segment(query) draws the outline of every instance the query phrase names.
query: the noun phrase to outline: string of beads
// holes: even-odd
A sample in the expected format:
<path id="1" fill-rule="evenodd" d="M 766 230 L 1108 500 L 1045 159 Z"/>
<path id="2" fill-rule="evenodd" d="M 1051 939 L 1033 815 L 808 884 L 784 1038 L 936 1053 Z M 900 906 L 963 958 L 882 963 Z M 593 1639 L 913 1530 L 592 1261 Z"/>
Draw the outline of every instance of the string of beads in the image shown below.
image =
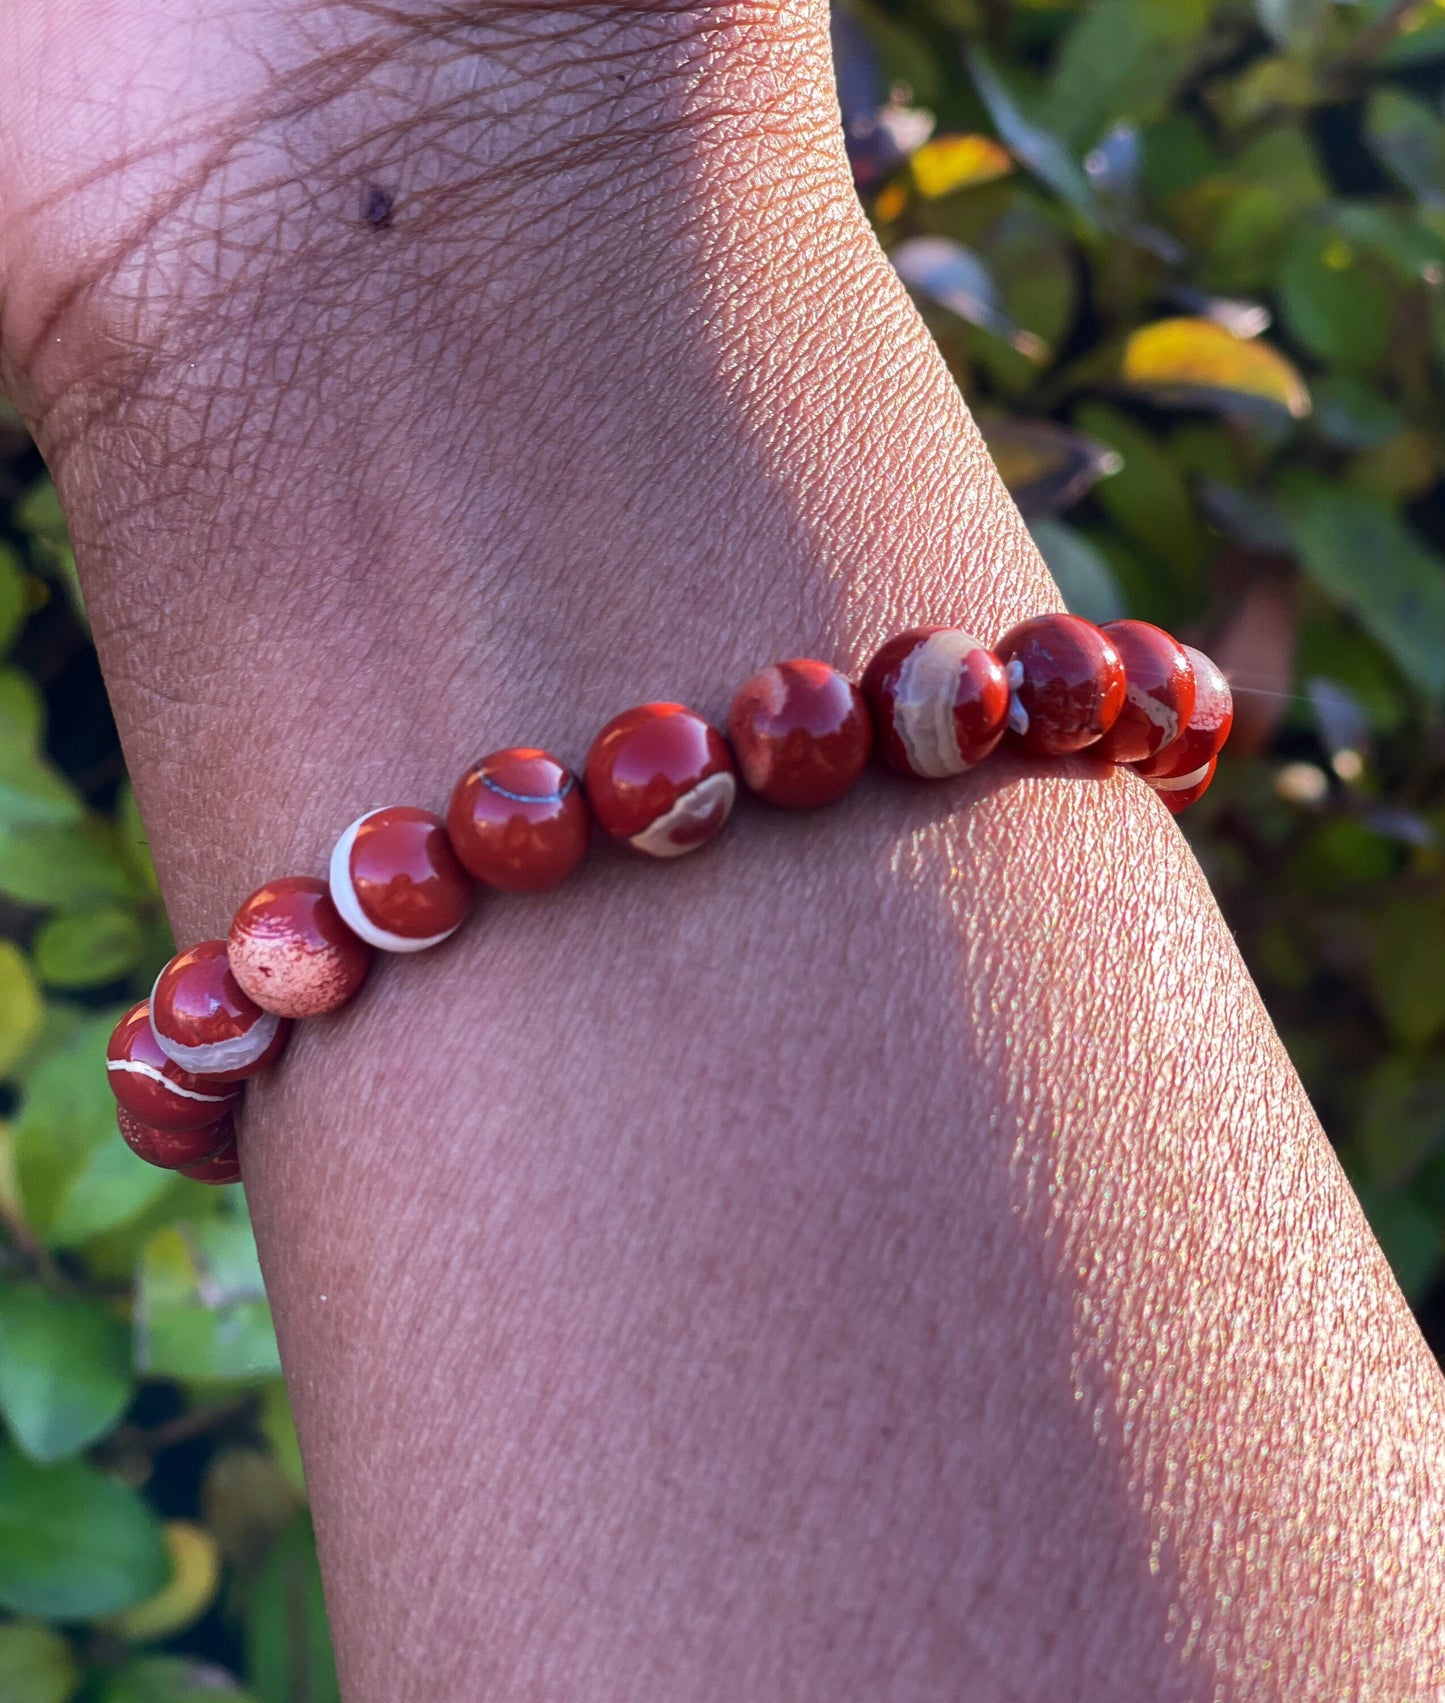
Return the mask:
<path id="1" fill-rule="evenodd" d="M 108 1047 L 108 1071 L 123 1139 L 144 1160 L 211 1184 L 240 1180 L 235 1121 L 247 1079 L 267 1068 L 284 1050 L 293 1021 L 336 1011 L 359 992 L 377 951 L 409 954 L 438 945 L 461 927 L 478 883 L 507 892 L 540 892 L 566 879 L 584 858 L 593 825 L 647 857 L 668 859 L 696 851 L 724 827 L 741 783 L 774 807 L 806 810 L 835 803 L 856 784 L 875 746 L 895 771 L 929 781 L 956 776 L 985 760 L 1006 738 L 1025 753 L 1051 758 L 1084 750 L 1137 771 L 1176 815 L 1208 789 L 1234 714 L 1229 686 L 1212 660 L 1148 623 L 1122 619 L 1100 627 L 1073 615 L 1049 614 L 1023 621 L 990 650 L 965 632 L 945 627 L 915 628 L 885 642 L 856 684 L 830 665 L 806 658 L 775 663 L 749 680 L 733 699 L 724 734 L 681 703 L 651 702 L 619 714 L 596 736 L 579 777 L 544 750 L 511 747 L 484 758 L 457 782 L 444 818 L 414 806 L 388 806 L 362 814 L 336 841 L 326 880 L 294 875 L 262 885 L 239 906 L 227 939 L 204 941 L 171 958 L 145 1000 L 120 1019 Z"/>

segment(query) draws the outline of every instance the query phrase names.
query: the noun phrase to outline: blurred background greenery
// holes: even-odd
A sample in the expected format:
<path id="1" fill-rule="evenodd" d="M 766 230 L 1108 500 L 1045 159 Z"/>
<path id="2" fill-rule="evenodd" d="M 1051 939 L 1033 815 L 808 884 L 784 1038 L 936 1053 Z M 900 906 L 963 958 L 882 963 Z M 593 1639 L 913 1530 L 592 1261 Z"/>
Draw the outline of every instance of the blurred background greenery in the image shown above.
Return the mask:
<path id="1" fill-rule="evenodd" d="M 1093 0 L 850 0 L 834 17 L 840 91 L 857 183 L 879 233 L 936 336 L 1072 608 L 1097 620 L 1125 612 L 1162 623 L 1211 649 L 1235 682 L 1239 715 L 1229 762 L 1185 824 L 1302 1075 L 1437 1354 L 1445 1345 L 1445 467 L 1445 4 L 1440 0 Z M 0 1148 L 0 1699 L 7 1703 L 182 1703 L 228 1693 L 264 1703 L 326 1703 L 337 1696 L 295 1443 L 241 1191 L 209 1189 L 142 1166 L 115 1137 L 101 1059 L 109 1027 L 167 956 L 169 939 L 77 593 L 64 526 L 39 460 L 13 415 L 0 416 Z"/>

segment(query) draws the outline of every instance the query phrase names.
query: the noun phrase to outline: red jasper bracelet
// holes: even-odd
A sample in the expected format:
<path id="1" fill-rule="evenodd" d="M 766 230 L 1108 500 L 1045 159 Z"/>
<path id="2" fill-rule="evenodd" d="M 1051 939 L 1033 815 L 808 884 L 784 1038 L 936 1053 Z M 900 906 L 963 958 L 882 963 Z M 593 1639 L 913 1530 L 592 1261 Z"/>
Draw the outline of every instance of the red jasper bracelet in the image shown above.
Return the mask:
<path id="1" fill-rule="evenodd" d="M 123 1139 L 144 1160 L 211 1184 L 240 1180 L 234 1124 L 245 1080 L 275 1062 L 294 1021 L 335 1011 L 359 992 L 377 950 L 409 954 L 441 943 L 466 919 L 475 881 L 506 892 L 538 892 L 565 880 L 585 855 L 592 822 L 645 855 L 670 859 L 695 850 L 717 835 L 731 811 L 739 784 L 785 810 L 814 808 L 837 802 L 858 781 L 876 741 L 893 769 L 926 780 L 959 775 L 984 760 L 1006 736 L 1027 753 L 1049 757 L 1085 750 L 1136 770 L 1176 814 L 1207 790 L 1234 717 L 1230 688 L 1213 661 L 1148 623 L 1124 619 L 1098 627 L 1074 615 L 1050 614 L 1023 621 L 991 651 L 966 633 L 942 627 L 912 629 L 883 644 L 856 685 L 823 661 L 789 660 L 764 669 L 738 691 L 727 718 L 727 738 L 682 704 L 649 703 L 622 713 L 596 736 L 580 779 L 548 753 L 524 747 L 499 751 L 467 771 L 454 788 L 445 819 L 410 805 L 375 809 L 358 818 L 336 841 L 326 881 L 299 875 L 270 882 L 244 900 L 226 939 L 203 942 L 177 955 L 164 967 L 149 997 L 124 1015 L 109 1041 L 108 1070 Z"/>

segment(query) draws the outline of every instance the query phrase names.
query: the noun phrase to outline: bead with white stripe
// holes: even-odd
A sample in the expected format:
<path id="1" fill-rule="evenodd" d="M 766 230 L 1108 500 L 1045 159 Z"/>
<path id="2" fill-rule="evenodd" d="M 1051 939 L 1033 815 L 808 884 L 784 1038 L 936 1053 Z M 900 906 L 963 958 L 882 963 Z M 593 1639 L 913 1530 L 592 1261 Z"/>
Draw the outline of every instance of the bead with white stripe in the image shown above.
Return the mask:
<path id="1" fill-rule="evenodd" d="M 869 704 L 884 755 L 894 768 L 920 778 L 941 779 L 963 773 L 985 759 L 997 746 L 1007 724 L 1011 700 L 1001 661 L 971 634 L 950 628 L 917 628 L 896 636 L 879 650 L 865 672 L 860 686 Z"/>
<path id="2" fill-rule="evenodd" d="M 211 939 L 177 954 L 158 976 L 150 997 L 150 1023 L 157 1045 L 168 1058 L 192 1074 L 238 1081 L 267 1067 L 283 1048 L 290 1027 L 283 1019 L 263 1010 L 243 992 L 230 970 L 225 941 Z"/>
<path id="3" fill-rule="evenodd" d="M 239 1086 L 186 1072 L 161 1049 L 152 1031 L 148 1002 L 142 1000 L 121 1018 L 110 1038 L 107 1051 L 107 1080 L 119 1104 L 145 1125 L 169 1131 L 189 1131 L 212 1125 L 237 1103 L 241 1093 Z"/>
<path id="4" fill-rule="evenodd" d="M 361 939 L 377 949 L 395 953 L 415 953 L 441 944 L 461 925 L 471 904 L 473 884 L 454 853 L 441 818 L 415 807 L 391 806 L 368 812 L 352 823 L 338 839 L 329 864 L 330 895 L 343 921 Z"/>
<path id="5" fill-rule="evenodd" d="M 721 830 L 737 797 L 733 759 L 721 734 L 696 712 L 678 703 L 659 701 L 633 707 L 610 721 L 593 742 L 585 764 L 585 787 L 594 815 L 604 831 L 642 854 L 661 859 L 675 859 L 699 849 Z"/>

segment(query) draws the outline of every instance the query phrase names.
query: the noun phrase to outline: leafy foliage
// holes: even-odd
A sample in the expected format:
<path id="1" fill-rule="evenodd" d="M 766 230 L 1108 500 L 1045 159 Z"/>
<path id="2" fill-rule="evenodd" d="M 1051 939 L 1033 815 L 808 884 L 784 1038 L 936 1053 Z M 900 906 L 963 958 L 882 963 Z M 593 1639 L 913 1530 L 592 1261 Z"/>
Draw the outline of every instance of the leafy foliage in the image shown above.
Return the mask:
<path id="1" fill-rule="evenodd" d="M 194 1703 L 227 1695 L 240 1703 L 302 1695 L 285 1689 L 302 1675 L 312 1703 L 337 1695 L 299 1461 L 244 1199 L 145 1166 L 118 1140 L 102 1060 L 114 1017 L 146 989 L 172 947 L 80 608 L 65 534 L 48 480 L 12 416 L 0 416 L 0 870 L 0 1395 L 0 1697 L 7 1703 Z"/>
<path id="2" fill-rule="evenodd" d="M 1070 606 L 1096 619 L 1125 612 L 1181 630 L 1216 655 L 1233 680 L 1239 712 L 1230 763 L 1185 824 L 1317 1106 L 1437 1351 L 1445 1341 L 1445 896 L 1445 404 L 1445 126 L 1437 93 L 1445 55 L 1445 10 L 1438 1 L 1186 0 L 1165 7 L 1146 0 L 840 0 L 834 39 L 854 175 L 877 230 L 940 345 Z"/>
<path id="3" fill-rule="evenodd" d="M 1232 673 L 1241 713 L 1230 762 L 1186 824 L 1312 1095 L 1437 1351 L 1445 1341 L 1445 486 L 1445 132 L 1436 92 L 1445 54 L 1445 5 L 1323 0 L 840 0 L 835 37 L 850 150 L 864 203 L 929 322 L 1071 606 L 1097 619 L 1128 611 L 1197 636 Z M 299 1460 L 242 1198 L 147 1169 L 116 1140 L 99 1061 L 113 1016 L 148 986 L 170 943 L 88 639 L 55 495 L 13 418 L 0 413 L 0 1287 L 0 1695 L 9 1703 L 281 1703 L 337 1697 Z"/>

